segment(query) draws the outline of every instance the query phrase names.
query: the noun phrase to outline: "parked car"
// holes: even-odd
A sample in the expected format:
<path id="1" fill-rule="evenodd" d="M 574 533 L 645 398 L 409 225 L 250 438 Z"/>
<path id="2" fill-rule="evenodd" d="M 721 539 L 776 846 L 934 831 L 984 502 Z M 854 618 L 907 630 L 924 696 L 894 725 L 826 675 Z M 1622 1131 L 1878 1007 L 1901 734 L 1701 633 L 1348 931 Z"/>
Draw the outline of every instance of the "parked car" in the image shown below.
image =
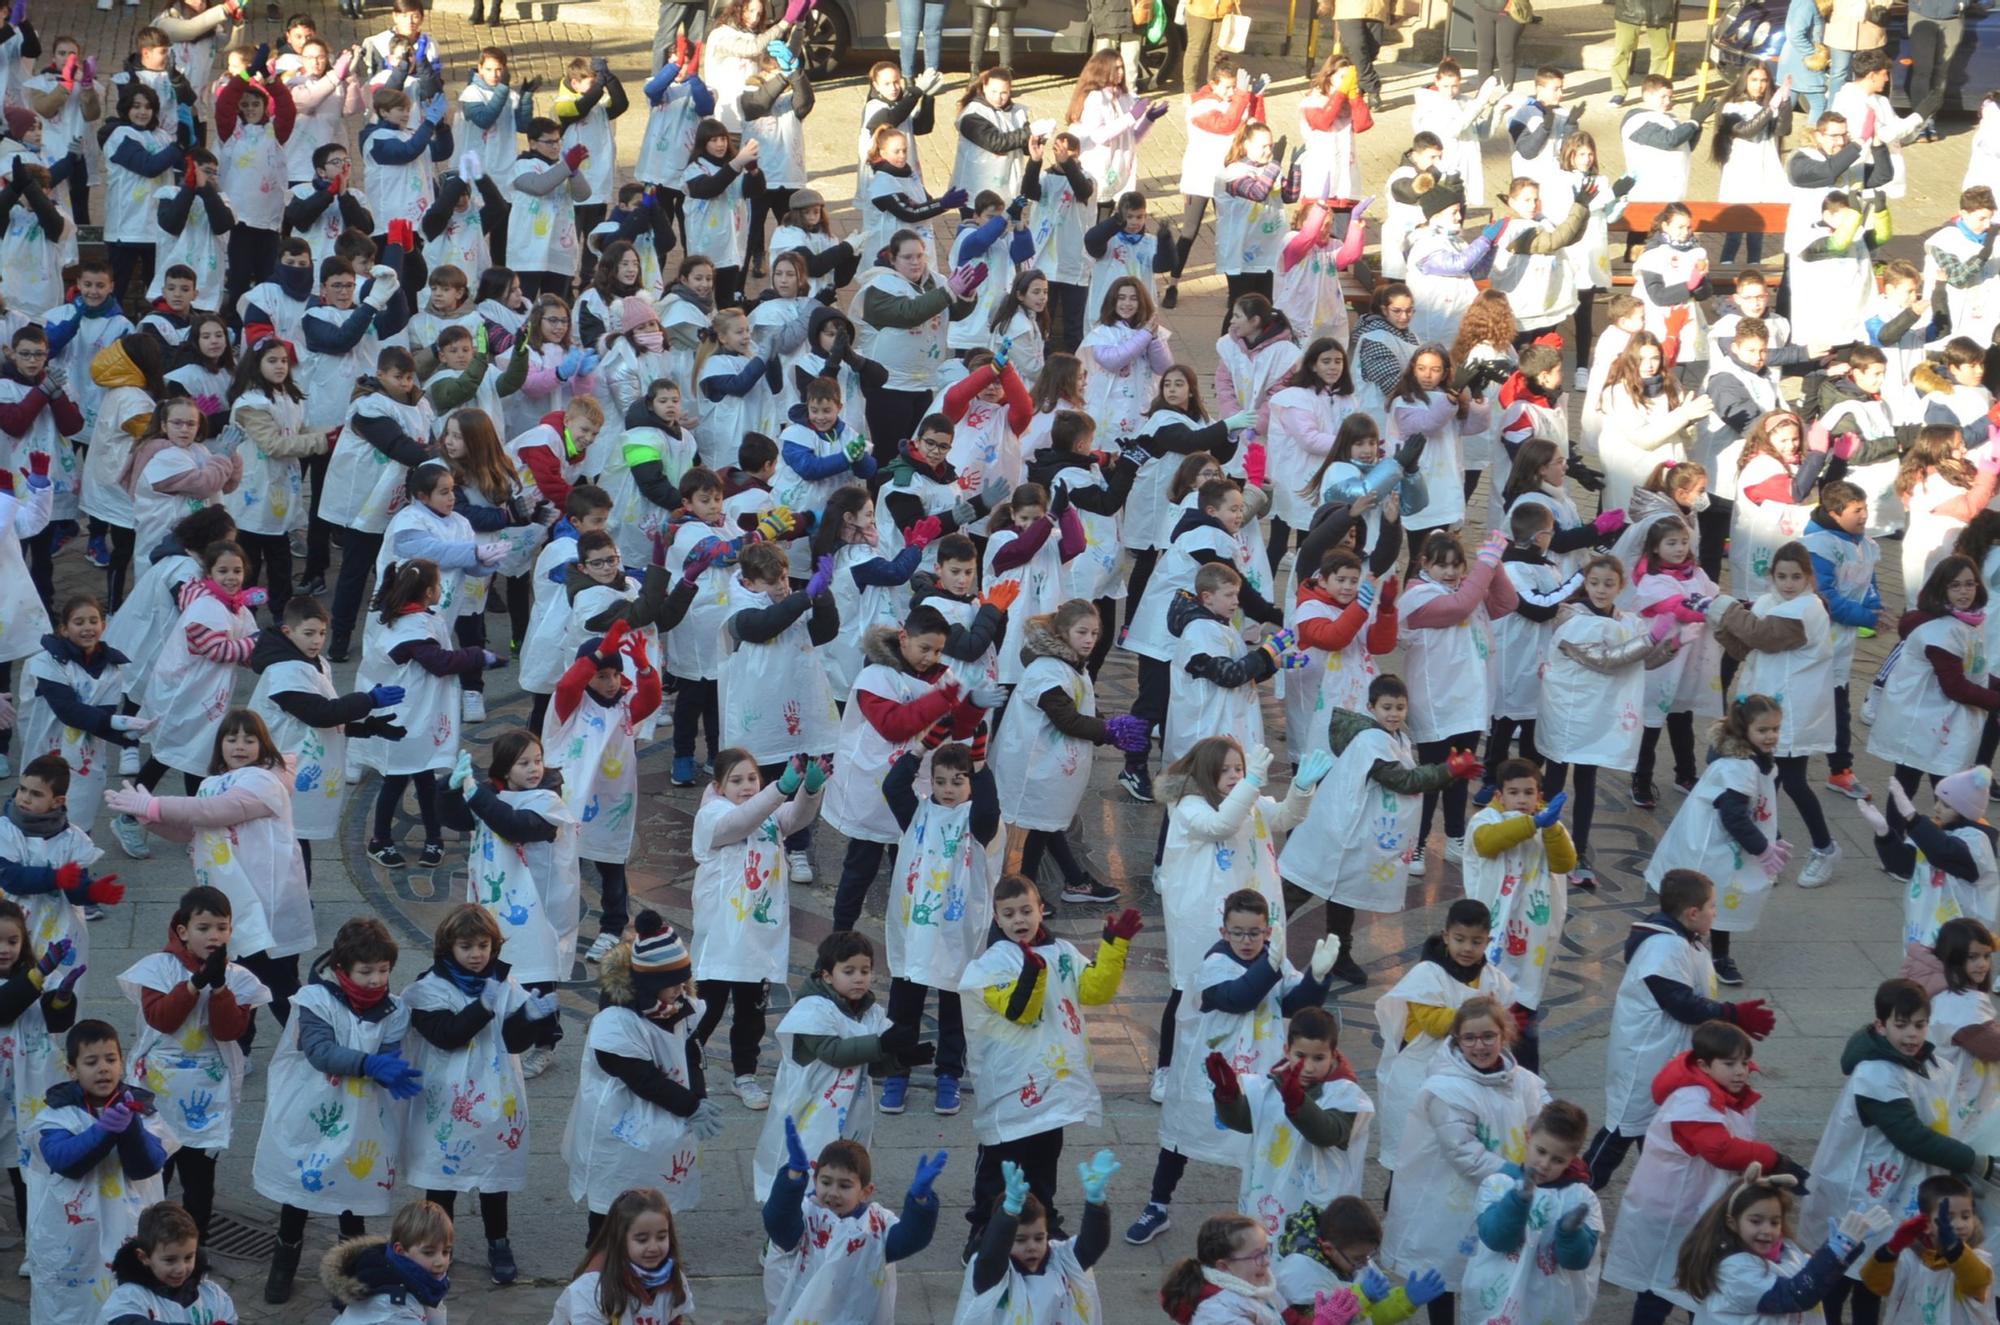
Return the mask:
<path id="1" fill-rule="evenodd" d="M 899 45 L 900 25 L 896 0 L 819 0 L 804 22 L 806 61 L 815 78 L 830 76 L 853 56 L 895 54 Z M 1014 37 L 1016 55 L 1066 54 L 1081 57 L 1091 50 L 1092 33 L 1082 4 L 1048 0 L 1027 0 L 1015 14 Z M 970 36 L 970 10 L 963 0 L 956 0 L 947 8 L 943 39 L 946 51 L 956 50 L 961 67 Z M 1169 45 L 1176 31 L 1170 24 L 1161 42 L 1142 47 L 1140 91 L 1152 90 L 1169 64 Z"/>
<path id="2" fill-rule="evenodd" d="M 1750 61 L 1775 63 L 1784 49 L 1787 0 L 1735 0 L 1724 8 L 1710 34 L 1710 57 L 1728 83 Z M 1967 9 L 1967 32 L 1945 80 L 1944 111 L 1974 115 L 1984 94 L 2000 88 L 2000 18 L 1994 11 Z M 1906 8 L 1901 3 L 1892 7 L 1886 25 L 1892 50 L 1902 50 L 1906 39 Z M 1900 106 L 1908 105 L 1901 66 L 1892 75 L 1891 101 Z"/>

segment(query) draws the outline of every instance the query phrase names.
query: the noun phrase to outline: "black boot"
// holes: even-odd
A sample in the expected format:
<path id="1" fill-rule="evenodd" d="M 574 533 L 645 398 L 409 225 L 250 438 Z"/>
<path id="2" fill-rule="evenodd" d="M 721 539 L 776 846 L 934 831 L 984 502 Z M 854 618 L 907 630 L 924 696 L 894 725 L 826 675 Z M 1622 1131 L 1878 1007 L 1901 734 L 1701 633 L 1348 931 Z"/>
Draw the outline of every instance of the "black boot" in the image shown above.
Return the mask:
<path id="1" fill-rule="evenodd" d="M 472 11 L 469 21 L 471 25 L 480 25 L 486 21 L 484 0 L 474 0 Z"/>
<path id="2" fill-rule="evenodd" d="M 276 1245 L 264 1292 L 264 1301 L 273 1305 L 286 1303 L 292 1295 L 294 1278 L 301 1258 L 302 1243 L 287 1244 L 281 1241 Z"/>

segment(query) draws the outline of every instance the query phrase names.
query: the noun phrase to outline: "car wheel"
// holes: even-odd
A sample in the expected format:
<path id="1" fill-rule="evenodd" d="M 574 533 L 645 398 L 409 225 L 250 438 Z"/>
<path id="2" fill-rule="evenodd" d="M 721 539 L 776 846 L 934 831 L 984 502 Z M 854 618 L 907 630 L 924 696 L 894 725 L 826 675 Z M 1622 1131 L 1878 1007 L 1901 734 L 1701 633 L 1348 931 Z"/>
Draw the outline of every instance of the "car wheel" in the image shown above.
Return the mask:
<path id="1" fill-rule="evenodd" d="M 833 75 L 847 55 L 851 41 L 848 19 L 838 5 L 815 5 L 803 21 L 804 60 L 811 77 L 822 80 Z"/>

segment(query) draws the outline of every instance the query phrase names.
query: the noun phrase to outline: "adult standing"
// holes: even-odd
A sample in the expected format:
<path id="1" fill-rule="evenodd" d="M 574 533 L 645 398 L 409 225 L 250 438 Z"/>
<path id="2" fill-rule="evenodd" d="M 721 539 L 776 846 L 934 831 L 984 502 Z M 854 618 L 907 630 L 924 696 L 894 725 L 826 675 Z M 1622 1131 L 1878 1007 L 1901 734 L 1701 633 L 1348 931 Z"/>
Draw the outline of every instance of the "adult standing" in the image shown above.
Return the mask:
<path id="1" fill-rule="evenodd" d="M 1826 16 L 1817 0 L 1790 0 L 1785 19 L 1785 38 L 1777 69 L 1781 81 L 1789 80 L 1793 91 L 1805 101 L 1808 127 L 1816 125 L 1825 111 L 1829 94 L 1827 72 L 1831 54 L 1826 44 Z"/>
<path id="2" fill-rule="evenodd" d="M 1919 137 L 1919 141 L 1936 141 L 1940 136 L 1933 121 L 1934 111 L 1927 107 L 1935 91 L 1939 97 L 1948 85 L 1953 63 L 1964 37 L 1964 0 L 1911 0 L 1907 17 L 1909 65 L 1906 88 L 1910 105 L 1927 116 Z"/>
<path id="3" fill-rule="evenodd" d="M 1138 56 L 1142 43 L 1142 24 L 1145 20 L 1136 16 L 1135 9 L 1142 7 L 1149 16 L 1153 0 L 1088 0 L 1087 12 L 1093 36 L 1092 53 L 1110 50 L 1116 52 L 1123 67 L 1127 92 L 1136 92 L 1139 80 Z M 1100 193 L 1100 204 L 1111 200 Z"/>
<path id="4" fill-rule="evenodd" d="M 1517 75 L 1517 42 L 1525 24 L 1515 16 L 1515 5 L 1522 0 L 1471 0 L 1469 11 L 1473 20 L 1478 69 L 1477 74 L 1480 84 L 1496 74 L 1503 84 L 1511 90 Z"/>
<path id="5" fill-rule="evenodd" d="M 1643 36 L 1648 52 L 1648 72 L 1672 80 L 1673 28 L 1679 0 L 1616 0 L 1614 14 L 1614 46 L 1610 69 L 1613 106 L 1623 105 L 1628 94 L 1629 74 L 1637 43 Z"/>
<path id="6" fill-rule="evenodd" d="M 1887 33 L 1871 16 L 1874 11 L 1873 0 L 1833 0 L 1826 21 L 1824 41 L 1830 54 L 1826 77 L 1826 95 L 1829 101 L 1850 78 L 1853 57 L 1861 51 L 1884 49 L 1887 43 Z"/>
<path id="7" fill-rule="evenodd" d="M 1009 69 L 1013 67 L 1014 45 L 1014 20 L 1023 0 L 969 0 L 971 8 L 968 69 L 975 77 L 980 71 L 986 51 L 989 31 L 996 51 L 998 68 Z"/>
<path id="8" fill-rule="evenodd" d="M 1182 55 L 1182 88 L 1190 95 L 1208 83 L 1213 62 L 1219 52 L 1216 43 L 1220 20 L 1240 11 L 1240 0 L 1185 0 L 1185 43 Z"/>
<path id="9" fill-rule="evenodd" d="M 942 29 L 948 0 L 897 0 L 899 52 L 900 66 L 905 79 L 914 79 L 919 71 L 917 62 L 918 38 L 922 35 L 923 71 L 940 70 Z M 1011 18 L 1005 40 L 1011 45 Z M 1002 54 L 1001 64 L 1009 63 L 1007 56 Z"/>
<path id="10" fill-rule="evenodd" d="M 1379 110 L 1381 93 L 1380 76 L 1375 63 L 1389 28 L 1396 21 L 1396 0 L 1332 0 L 1332 12 L 1342 51 L 1356 65 L 1360 91 L 1372 107 Z"/>

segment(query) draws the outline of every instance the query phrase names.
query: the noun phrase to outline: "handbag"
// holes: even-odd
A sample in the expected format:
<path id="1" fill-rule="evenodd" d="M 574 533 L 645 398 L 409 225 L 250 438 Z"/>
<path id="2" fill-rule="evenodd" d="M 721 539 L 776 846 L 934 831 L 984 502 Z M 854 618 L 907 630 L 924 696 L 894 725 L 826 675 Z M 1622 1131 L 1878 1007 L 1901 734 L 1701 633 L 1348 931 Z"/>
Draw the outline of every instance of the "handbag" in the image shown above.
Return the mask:
<path id="1" fill-rule="evenodd" d="M 1241 54 L 1247 47 L 1252 20 L 1250 15 L 1239 12 L 1235 12 L 1223 16 L 1216 21 L 1216 46 L 1219 51 Z"/>
<path id="2" fill-rule="evenodd" d="M 1505 11 L 1506 15 L 1516 23 L 1525 26 L 1531 24 L 1535 18 L 1532 0 L 1508 0 Z"/>
<path id="3" fill-rule="evenodd" d="M 1130 0 L 1130 17 L 1134 28 L 1142 31 L 1150 23 L 1156 0 Z"/>

